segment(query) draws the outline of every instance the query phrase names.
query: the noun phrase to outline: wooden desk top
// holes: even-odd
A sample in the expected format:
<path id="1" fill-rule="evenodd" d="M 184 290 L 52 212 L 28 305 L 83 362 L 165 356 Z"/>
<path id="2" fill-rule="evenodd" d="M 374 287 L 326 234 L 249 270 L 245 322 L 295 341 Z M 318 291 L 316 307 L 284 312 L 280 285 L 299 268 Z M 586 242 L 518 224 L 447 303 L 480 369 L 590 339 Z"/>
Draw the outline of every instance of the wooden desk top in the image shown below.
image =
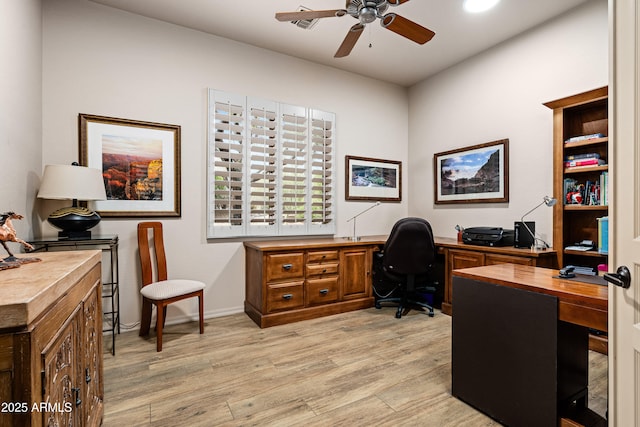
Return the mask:
<path id="1" fill-rule="evenodd" d="M 316 249 L 337 246 L 347 247 L 351 246 L 382 245 L 386 242 L 388 235 L 370 235 L 361 237 L 359 241 L 355 241 L 351 240 L 347 237 L 320 237 L 298 238 L 277 240 L 247 241 L 244 242 L 245 247 L 265 251 Z M 438 248 L 461 249 L 466 249 L 480 251 L 487 253 L 494 253 L 520 255 L 525 255 L 536 258 L 542 256 L 555 255 L 556 251 L 550 249 L 546 250 L 537 250 L 533 251 L 525 248 L 515 248 L 511 246 L 495 247 L 471 245 L 459 242 L 455 238 L 441 237 L 435 236 L 434 241 Z"/>
<path id="2" fill-rule="evenodd" d="M 487 266 L 453 270 L 452 274 L 455 276 L 478 280 L 499 285 L 556 296 L 559 300 L 559 316 L 560 320 L 582 325 L 607 332 L 608 287 L 600 285 L 553 277 L 559 274 L 558 270 L 521 265 L 509 264 L 496 264 Z"/>
<path id="3" fill-rule="evenodd" d="M 68 251 L 22 254 L 16 256 L 21 257 L 37 257 L 43 261 L 22 265 L 18 268 L 9 269 L 0 271 L 0 329 L 24 327 L 29 324 L 67 292 L 72 286 L 97 264 L 101 262 L 101 250 L 83 250 L 81 251 Z"/>

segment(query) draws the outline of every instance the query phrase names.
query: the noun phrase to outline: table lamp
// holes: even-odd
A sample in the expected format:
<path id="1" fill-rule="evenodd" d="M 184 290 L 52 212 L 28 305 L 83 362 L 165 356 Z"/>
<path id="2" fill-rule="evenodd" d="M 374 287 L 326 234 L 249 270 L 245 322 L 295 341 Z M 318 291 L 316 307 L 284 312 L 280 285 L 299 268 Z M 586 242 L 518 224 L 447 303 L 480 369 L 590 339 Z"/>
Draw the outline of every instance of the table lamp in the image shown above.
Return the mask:
<path id="1" fill-rule="evenodd" d="M 368 211 L 380 205 L 382 203 L 378 200 L 375 204 L 369 207 L 347 220 L 347 222 L 353 221 L 353 234 L 349 239 L 353 241 L 360 241 L 361 237 L 356 235 L 356 218 Z"/>
<path id="2" fill-rule="evenodd" d="M 37 197 L 45 199 L 66 200 L 72 200 L 72 206 L 59 209 L 51 213 L 48 218 L 48 222 L 57 228 L 61 229 L 58 234 L 58 238 L 73 239 L 89 239 L 91 235 L 90 229 L 99 223 L 101 218 L 97 213 L 84 207 L 78 205 L 79 200 L 84 201 L 103 200 L 107 198 L 101 170 L 80 166 L 75 162 L 71 165 L 46 165 Z"/>
<path id="3" fill-rule="evenodd" d="M 515 235 L 516 247 L 522 247 L 522 245 L 518 246 L 518 242 L 528 241 L 530 244 L 526 245 L 534 249 L 545 249 L 551 247 L 545 241 L 536 237 L 535 232 L 531 229 L 535 226 L 533 222 L 528 223 L 524 221 L 525 217 L 543 205 L 550 207 L 554 206 L 557 202 L 557 199 L 548 196 L 544 196 L 543 201 L 527 212 L 522 216 L 520 222 L 516 222 L 514 227 L 516 236 Z M 527 231 L 525 239 L 521 232 L 521 227 Z M 542 242 L 543 246 L 539 246 L 535 243 L 538 241 Z M 529 225 L 533 223 L 533 227 Z"/>

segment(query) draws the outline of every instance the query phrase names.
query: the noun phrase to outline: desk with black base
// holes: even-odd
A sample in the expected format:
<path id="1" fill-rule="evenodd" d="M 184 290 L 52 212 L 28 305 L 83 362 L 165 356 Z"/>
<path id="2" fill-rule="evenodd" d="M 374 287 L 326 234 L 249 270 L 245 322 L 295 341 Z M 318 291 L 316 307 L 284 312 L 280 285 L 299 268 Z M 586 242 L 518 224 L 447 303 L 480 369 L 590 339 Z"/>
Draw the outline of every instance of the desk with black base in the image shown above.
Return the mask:
<path id="1" fill-rule="evenodd" d="M 557 270 L 510 264 L 453 270 L 453 298 L 456 302 L 452 320 L 452 394 L 506 425 L 521 426 L 554 426 L 570 411 L 587 410 L 588 360 L 588 328 L 607 331 L 607 287 L 555 278 Z"/>

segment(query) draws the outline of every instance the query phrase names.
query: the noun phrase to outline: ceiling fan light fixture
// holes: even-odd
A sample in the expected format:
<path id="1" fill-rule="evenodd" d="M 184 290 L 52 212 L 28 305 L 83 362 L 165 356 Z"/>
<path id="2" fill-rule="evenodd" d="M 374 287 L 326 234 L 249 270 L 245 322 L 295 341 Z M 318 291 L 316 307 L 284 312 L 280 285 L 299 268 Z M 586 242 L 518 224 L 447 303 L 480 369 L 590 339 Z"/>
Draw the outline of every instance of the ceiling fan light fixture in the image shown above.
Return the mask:
<path id="1" fill-rule="evenodd" d="M 367 24 L 373 22 L 377 17 L 377 12 L 375 8 L 364 6 L 359 12 L 358 18 L 359 18 L 360 23 L 365 24 Z"/>
<path id="2" fill-rule="evenodd" d="M 484 12 L 492 8 L 498 4 L 500 0 L 465 0 L 463 6 L 464 10 L 470 13 L 479 13 Z"/>

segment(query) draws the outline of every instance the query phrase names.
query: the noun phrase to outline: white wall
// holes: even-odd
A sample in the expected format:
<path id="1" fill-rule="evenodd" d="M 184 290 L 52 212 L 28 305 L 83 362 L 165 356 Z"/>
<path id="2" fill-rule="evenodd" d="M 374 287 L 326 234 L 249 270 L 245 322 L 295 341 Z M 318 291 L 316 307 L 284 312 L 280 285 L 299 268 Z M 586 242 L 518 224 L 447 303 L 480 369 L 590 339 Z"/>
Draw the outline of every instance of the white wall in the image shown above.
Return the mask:
<path id="1" fill-rule="evenodd" d="M 540 202 L 545 195 L 552 195 L 552 112 L 542 103 L 606 85 L 608 81 L 608 24 L 606 0 L 594 0 L 550 22 L 448 69 L 409 89 L 409 167 L 411 171 L 408 197 L 410 214 L 427 218 L 433 224 L 435 235 L 455 237 L 454 226 L 500 226 L 513 229 L 513 222 Z M 509 203 L 494 204 L 434 205 L 433 157 L 436 153 L 492 141 L 509 138 L 509 174 L 510 194 Z M 552 242 L 552 210 L 542 206 L 526 219 L 536 222 L 536 230 L 545 241 Z"/>
<path id="2" fill-rule="evenodd" d="M 25 216 L 24 220 L 14 222 L 19 237 L 26 239 L 33 237 L 32 226 L 40 224 L 38 218 L 32 215 L 42 167 L 41 149 L 42 97 L 42 53 L 41 0 L 0 0 L 0 69 L 0 212 L 13 211 Z M 10 247 L 14 253 L 18 253 L 20 249 L 11 242 Z M 4 249 L 0 247 L 0 257 L 5 258 Z"/>
<path id="3" fill-rule="evenodd" d="M 83 113 L 182 125 L 182 215 L 181 219 L 164 219 L 170 276 L 191 277 L 205 282 L 206 316 L 218 315 L 242 310 L 244 298 L 244 251 L 241 241 L 206 241 L 206 92 L 209 87 L 297 105 L 309 106 L 336 113 L 338 154 L 336 159 L 338 180 L 337 235 L 350 235 L 351 229 L 346 220 L 370 204 L 344 201 L 344 155 L 353 155 L 407 161 L 408 133 L 408 106 L 406 89 L 184 28 L 145 18 L 83 0 L 48 0 L 43 3 L 44 24 L 43 85 L 43 164 L 69 163 L 78 159 L 77 115 Z M 120 235 L 120 252 L 122 321 L 129 325 L 139 319 L 139 276 L 135 237 L 136 219 L 106 219 L 93 232 Z M 358 222 L 359 234 L 385 234 L 397 219 L 406 215 L 408 203 L 404 202 L 379 206 L 374 214 Z M 178 306 L 180 311 L 169 309 L 169 320 L 197 313 L 195 300 Z M 63 205 L 48 201 L 43 202 L 38 214 L 43 221 L 52 210 Z M 44 222 L 44 235 L 56 235 L 56 230 Z M 407 191 L 408 181 L 405 174 L 403 194 Z M 380 111 L 385 111 L 385 121 L 379 120 Z"/>

